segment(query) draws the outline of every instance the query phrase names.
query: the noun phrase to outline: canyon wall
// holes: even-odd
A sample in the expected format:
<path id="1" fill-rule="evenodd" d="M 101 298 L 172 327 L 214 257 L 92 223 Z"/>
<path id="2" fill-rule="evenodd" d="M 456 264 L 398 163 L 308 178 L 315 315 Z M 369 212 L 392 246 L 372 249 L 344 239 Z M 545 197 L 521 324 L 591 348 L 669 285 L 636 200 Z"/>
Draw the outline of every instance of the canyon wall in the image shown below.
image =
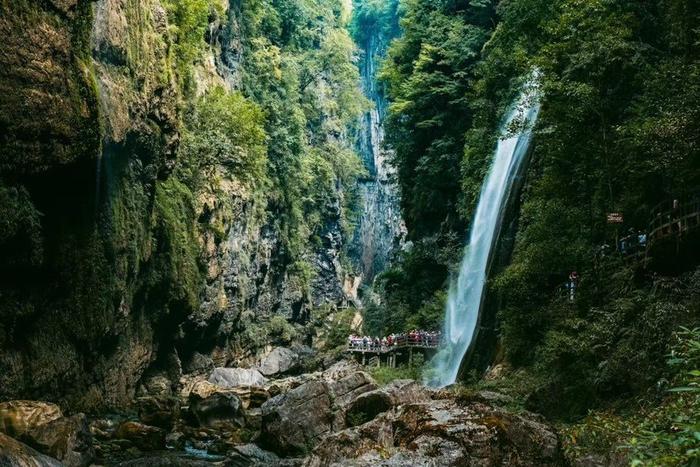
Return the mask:
<path id="1" fill-rule="evenodd" d="M 31 398 L 50 400 L 85 410 L 127 406 L 144 375 L 162 371 L 175 381 L 183 366 L 200 353 L 210 356 L 219 364 L 232 364 L 249 357 L 275 336 L 266 332 L 256 344 L 239 338 L 247 328 L 262 328 L 271 317 L 280 316 L 288 323 L 305 323 L 314 307 L 333 307 L 346 301 L 344 259 L 347 184 L 340 180 L 319 188 L 325 201 L 305 210 L 316 214 L 313 232 L 298 228 L 288 220 L 292 207 L 271 194 L 275 183 L 243 182 L 235 168 L 216 163 L 197 173 L 195 183 L 186 178 L 182 152 L 191 149 L 188 114 L 212 92 L 248 94 L 238 99 L 261 119 L 270 117 L 270 110 L 256 111 L 259 98 L 245 88 L 246 55 L 253 53 L 245 39 L 241 2 L 211 2 L 197 28 L 172 23 L 192 2 L 109 0 L 63 0 L 2 2 L 0 20 L 0 221 L 0 399 Z M 259 135 L 264 172 L 280 164 L 268 148 L 275 136 Z M 327 74 L 314 80 L 302 98 L 314 97 L 331 80 Z M 341 148 L 347 146 L 343 128 L 323 136 Z M 185 49 L 185 33 L 194 38 L 194 48 Z M 266 5 L 254 1 L 261 15 Z M 264 50 L 282 49 L 275 43 Z"/>

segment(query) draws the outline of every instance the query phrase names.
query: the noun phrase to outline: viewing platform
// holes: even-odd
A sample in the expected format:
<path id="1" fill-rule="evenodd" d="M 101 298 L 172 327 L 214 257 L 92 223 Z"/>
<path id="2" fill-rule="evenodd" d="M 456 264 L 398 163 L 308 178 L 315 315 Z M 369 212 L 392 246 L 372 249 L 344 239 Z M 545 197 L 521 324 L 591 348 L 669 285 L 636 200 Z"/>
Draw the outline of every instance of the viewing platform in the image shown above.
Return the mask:
<path id="1" fill-rule="evenodd" d="M 346 351 L 359 360 L 364 365 L 381 367 L 383 362 L 388 366 L 394 368 L 400 363 L 413 363 L 415 353 L 421 353 L 425 360 L 436 351 L 441 341 L 441 334 L 438 332 L 399 335 L 392 338 L 385 338 L 380 340 L 376 338 L 350 337 Z"/>

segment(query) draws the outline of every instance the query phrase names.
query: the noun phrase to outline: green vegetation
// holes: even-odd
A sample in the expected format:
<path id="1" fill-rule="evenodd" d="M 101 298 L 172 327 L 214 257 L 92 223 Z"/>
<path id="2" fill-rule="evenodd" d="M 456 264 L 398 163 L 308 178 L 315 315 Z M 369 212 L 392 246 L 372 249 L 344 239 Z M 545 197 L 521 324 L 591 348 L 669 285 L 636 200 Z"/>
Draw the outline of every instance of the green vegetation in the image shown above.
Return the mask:
<path id="1" fill-rule="evenodd" d="M 213 177 L 220 176 L 238 181 L 251 192 L 262 196 L 269 184 L 267 176 L 267 164 L 264 126 L 264 116 L 260 108 L 245 98 L 239 93 L 227 93 L 223 88 L 217 88 L 198 100 L 186 120 L 186 126 L 181 151 L 182 156 L 178 174 L 192 190 L 197 191 L 211 182 Z"/>
<path id="2" fill-rule="evenodd" d="M 167 10 L 171 36 L 173 41 L 174 63 L 178 81 L 182 89 L 188 92 L 192 92 L 192 66 L 201 59 L 201 54 L 206 44 L 204 38 L 208 23 L 210 12 L 223 15 L 223 9 L 220 2 L 213 0 L 165 0 L 164 4 Z"/>
<path id="3" fill-rule="evenodd" d="M 408 379 L 419 381 L 422 381 L 425 364 L 422 354 L 416 352 L 412 364 L 400 365 L 395 368 L 387 367 L 389 366 L 375 367 L 370 367 L 368 370 L 372 377 L 376 380 L 379 385 L 384 386 L 395 380 Z"/>
<path id="4" fill-rule="evenodd" d="M 642 409 L 628 414 L 618 415 L 608 412 L 593 412 L 580 423 L 566 428 L 564 442 L 570 456 L 582 452 L 595 452 L 606 454 L 619 450 L 631 456 L 633 466 L 670 466 L 695 465 L 700 458 L 700 328 L 691 330 L 684 329 L 676 334 L 673 351 L 669 356 L 668 363 L 674 374 L 670 382 L 664 381 L 664 387 L 659 387 L 661 402 L 657 405 L 645 404 Z"/>
<path id="5" fill-rule="evenodd" d="M 679 325 L 696 326 L 698 317 L 697 296 L 698 273 L 691 270 L 700 258 L 684 258 L 691 272 L 678 268 L 671 277 L 641 273 L 613 255 L 598 258 L 599 245 L 615 243 L 615 230 L 605 224 L 606 212 L 625 212 L 625 228 L 645 229 L 656 203 L 680 197 L 700 186 L 698 54 L 700 14 L 690 1 L 655 0 L 648 8 L 634 2 L 598 0 L 431 1 L 407 0 L 400 5 L 402 36 L 392 44 L 382 74 L 391 102 L 388 131 L 403 194 L 402 205 L 413 247 L 394 268 L 379 279 L 382 306 L 368 309 L 368 326 L 377 330 L 408 328 L 417 323 L 434 323 L 450 273 L 460 258 L 462 244 L 494 146 L 499 124 L 524 78 L 535 68 L 539 68 L 544 99 L 522 201 L 512 261 L 488 283 L 498 311 L 498 331 L 508 362 L 529 373 L 528 408 L 556 418 L 573 419 L 592 409 L 646 394 L 666 373 L 663 363 L 672 335 Z M 573 269 L 583 277 L 574 304 L 561 299 L 558 290 Z"/>
<path id="6" fill-rule="evenodd" d="M 329 223 L 339 222 L 347 235 L 352 230 L 356 199 L 354 192 L 355 180 L 362 172 L 362 165 L 352 148 L 351 129 L 366 104 L 357 84 L 359 77 L 353 58 L 355 49 L 346 28 L 349 17 L 343 1 L 291 0 L 269 1 L 257 0 L 247 3 L 242 13 L 247 53 L 244 77 L 244 93 L 261 106 L 266 116 L 265 128 L 268 136 L 269 172 L 272 184 L 269 194 L 269 210 L 275 214 L 274 223 L 283 241 L 284 253 L 289 260 L 300 261 L 310 245 L 320 245 L 322 235 Z"/>

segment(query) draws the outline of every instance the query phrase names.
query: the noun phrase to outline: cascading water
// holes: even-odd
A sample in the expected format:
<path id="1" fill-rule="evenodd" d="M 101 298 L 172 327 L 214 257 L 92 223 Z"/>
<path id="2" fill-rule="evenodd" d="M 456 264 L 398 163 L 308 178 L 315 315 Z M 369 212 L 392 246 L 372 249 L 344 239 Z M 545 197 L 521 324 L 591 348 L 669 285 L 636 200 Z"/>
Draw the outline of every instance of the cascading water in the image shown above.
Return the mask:
<path id="1" fill-rule="evenodd" d="M 473 219 L 468 246 L 466 246 L 457 281 L 451 284 L 446 307 L 443 340 L 441 347 L 432 362 L 432 368 L 427 377 L 427 384 L 436 387 L 443 387 L 455 382 L 463 359 L 474 337 L 479 319 L 491 253 L 499 234 L 503 213 L 514 184 L 521 170 L 531 139 L 531 129 L 537 118 L 540 108 L 537 72 L 525 85 L 515 106 L 509 113 L 501 129 L 501 135 L 488 176 L 483 184 L 477 209 Z M 520 128 L 512 135 L 513 126 Z"/>

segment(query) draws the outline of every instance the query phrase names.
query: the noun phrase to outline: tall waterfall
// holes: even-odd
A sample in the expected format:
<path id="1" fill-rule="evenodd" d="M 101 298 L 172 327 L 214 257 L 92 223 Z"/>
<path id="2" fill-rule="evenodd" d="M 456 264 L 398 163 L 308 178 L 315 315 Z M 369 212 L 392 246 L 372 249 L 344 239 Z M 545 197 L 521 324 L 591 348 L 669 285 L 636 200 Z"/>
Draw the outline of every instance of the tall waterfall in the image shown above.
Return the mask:
<path id="1" fill-rule="evenodd" d="M 540 106 L 536 72 L 531 79 L 526 83 L 516 104 L 509 112 L 501 129 L 501 134 L 488 176 L 483 184 L 477 209 L 473 219 L 468 243 L 465 249 L 457 281 L 451 284 L 446 307 L 443 340 L 441 347 L 432 362 L 433 367 L 427 376 L 427 383 L 436 387 L 443 387 L 455 382 L 463 359 L 473 340 L 478 323 L 492 250 L 499 236 L 502 219 L 513 185 L 520 173 L 531 139 L 531 129 L 537 118 Z"/>

